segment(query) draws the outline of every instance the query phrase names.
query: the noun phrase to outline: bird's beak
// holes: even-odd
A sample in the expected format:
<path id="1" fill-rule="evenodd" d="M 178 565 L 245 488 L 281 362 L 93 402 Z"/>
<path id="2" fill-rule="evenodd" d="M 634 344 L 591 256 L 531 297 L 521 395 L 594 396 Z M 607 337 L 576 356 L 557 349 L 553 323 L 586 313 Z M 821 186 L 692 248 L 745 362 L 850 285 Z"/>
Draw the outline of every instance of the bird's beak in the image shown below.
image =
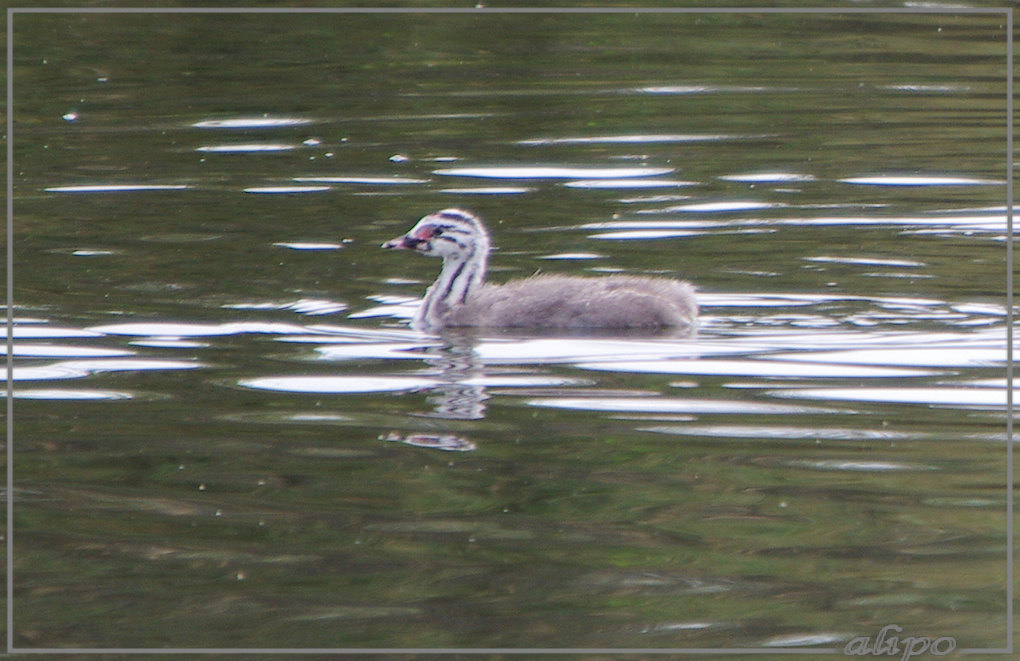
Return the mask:
<path id="1" fill-rule="evenodd" d="M 381 247 L 384 249 L 410 249 L 411 247 L 407 239 L 407 235 L 392 239 L 383 243 Z"/>
<path id="2" fill-rule="evenodd" d="M 428 248 L 428 241 L 416 238 L 407 233 L 406 235 L 393 239 L 382 244 L 382 248 L 387 249 L 405 249 L 423 251 L 419 247 L 424 245 L 426 251 Z"/>

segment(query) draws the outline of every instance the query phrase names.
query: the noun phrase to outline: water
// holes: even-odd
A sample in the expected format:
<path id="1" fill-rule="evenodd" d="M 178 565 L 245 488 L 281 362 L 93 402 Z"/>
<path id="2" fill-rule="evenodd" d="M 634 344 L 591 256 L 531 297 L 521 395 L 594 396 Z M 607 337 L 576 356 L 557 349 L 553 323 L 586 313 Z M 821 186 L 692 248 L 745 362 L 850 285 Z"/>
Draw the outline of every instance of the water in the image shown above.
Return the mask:
<path id="1" fill-rule="evenodd" d="M 15 644 L 22 647 L 369 647 L 836 648 L 895 623 L 908 635 L 952 636 L 961 648 L 1002 647 L 1005 634 L 1005 35 L 998 15 L 64 15 L 15 16 Z M 496 282 L 541 271 L 593 275 L 621 272 L 688 278 L 699 286 L 702 321 L 694 336 L 411 331 L 406 323 L 438 263 L 378 249 L 430 210 L 468 207 L 488 220 L 497 247 L 489 273 Z"/>

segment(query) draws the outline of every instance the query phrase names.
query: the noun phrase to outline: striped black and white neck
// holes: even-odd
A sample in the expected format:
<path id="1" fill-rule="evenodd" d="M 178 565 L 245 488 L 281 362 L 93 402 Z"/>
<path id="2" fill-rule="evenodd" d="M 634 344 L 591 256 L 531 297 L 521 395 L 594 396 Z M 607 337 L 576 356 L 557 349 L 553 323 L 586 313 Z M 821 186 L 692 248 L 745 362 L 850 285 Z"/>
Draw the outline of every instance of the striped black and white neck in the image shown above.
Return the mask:
<path id="1" fill-rule="evenodd" d="M 689 283 L 672 279 L 619 275 L 592 277 L 538 275 L 500 285 L 484 282 L 491 240 L 481 220 L 469 212 L 458 209 L 446 209 L 425 216 L 406 234 L 383 244 L 383 248 L 413 250 L 424 255 L 442 257 L 443 265 L 439 277 L 428 289 L 412 323 L 414 328 L 428 332 L 455 326 L 584 329 L 693 327 L 698 316 L 693 287 Z"/>

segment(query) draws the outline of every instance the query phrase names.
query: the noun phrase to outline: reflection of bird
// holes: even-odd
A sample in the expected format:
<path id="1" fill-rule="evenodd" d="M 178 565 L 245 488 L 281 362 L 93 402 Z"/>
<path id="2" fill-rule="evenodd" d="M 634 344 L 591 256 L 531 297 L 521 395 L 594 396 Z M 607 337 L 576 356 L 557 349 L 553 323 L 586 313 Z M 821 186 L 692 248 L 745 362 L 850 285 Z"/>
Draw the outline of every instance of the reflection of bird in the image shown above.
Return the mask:
<path id="1" fill-rule="evenodd" d="M 485 283 L 487 259 L 490 246 L 488 233 L 480 220 L 469 212 L 457 209 L 447 209 L 424 216 L 407 234 L 383 244 L 383 248 L 410 249 L 422 254 L 443 257 L 442 271 L 433 285 L 429 287 L 413 322 L 414 327 L 423 330 L 434 330 L 447 326 L 543 328 L 637 328 L 692 327 L 698 316 L 692 285 L 685 282 L 669 279 L 620 275 L 597 277 L 538 275 L 500 285 Z"/>

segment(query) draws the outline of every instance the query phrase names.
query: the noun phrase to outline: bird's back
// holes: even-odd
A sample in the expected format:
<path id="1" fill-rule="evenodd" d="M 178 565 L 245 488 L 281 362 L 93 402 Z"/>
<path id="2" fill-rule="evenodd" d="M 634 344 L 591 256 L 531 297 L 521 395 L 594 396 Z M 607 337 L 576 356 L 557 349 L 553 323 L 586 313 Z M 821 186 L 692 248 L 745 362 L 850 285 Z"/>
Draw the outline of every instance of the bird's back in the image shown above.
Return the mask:
<path id="1" fill-rule="evenodd" d="M 539 275 L 501 285 L 486 284 L 474 291 L 464 304 L 447 311 L 443 323 L 448 326 L 563 328 L 655 328 L 692 326 L 697 316 L 693 287 L 689 284 L 678 280 L 632 276 L 583 277 L 551 275 Z"/>

